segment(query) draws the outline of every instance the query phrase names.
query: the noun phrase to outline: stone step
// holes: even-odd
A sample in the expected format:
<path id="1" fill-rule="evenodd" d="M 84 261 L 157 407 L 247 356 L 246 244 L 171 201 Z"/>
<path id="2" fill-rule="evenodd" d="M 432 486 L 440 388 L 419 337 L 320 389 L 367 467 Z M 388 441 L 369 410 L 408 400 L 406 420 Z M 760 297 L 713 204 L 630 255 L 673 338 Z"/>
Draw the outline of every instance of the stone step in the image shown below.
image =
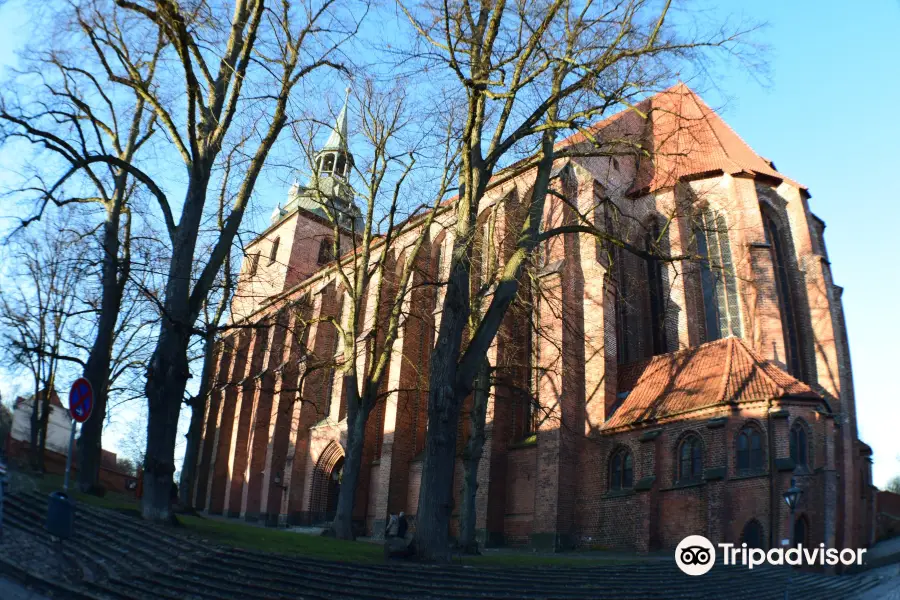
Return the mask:
<path id="1" fill-rule="evenodd" d="M 285 579 L 293 576 L 306 576 L 317 579 L 323 578 L 341 580 L 345 586 L 368 588 L 373 580 L 377 580 L 390 589 L 400 586 L 412 592 L 408 594 L 400 593 L 400 597 L 419 597 L 423 594 L 440 593 L 442 597 L 455 598 L 486 597 L 510 597 L 509 593 L 498 594 L 498 589 L 491 589 L 490 585 L 510 590 L 510 584 L 522 584 L 523 577 L 516 581 L 490 582 L 481 577 L 465 578 L 448 576 L 436 578 L 428 574 L 405 573 L 399 576 L 394 573 L 345 565 L 329 569 L 324 566 L 293 565 L 289 568 L 276 568 L 272 563 L 254 559 L 245 559 L 235 552 L 219 555 L 213 559 L 214 564 L 236 569 L 252 577 Z M 579 596 L 597 597 L 597 592 L 610 589 L 610 581 L 592 581 L 581 584 Z M 527 580 L 528 584 L 535 589 L 532 594 L 543 596 L 560 588 L 539 580 Z M 661 592 L 658 597 L 666 597 L 665 593 Z M 216 568 L 207 562 L 207 568 Z M 624 587 L 619 584 L 613 587 Z"/>
<path id="2" fill-rule="evenodd" d="M 169 535 L 161 535 L 152 524 L 138 522 L 133 525 L 134 519 L 121 515 L 115 511 L 94 508 L 80 503 L 76 509 L 76 527 L 83 526 L 90 528 L 97 534 L 109 533 L 111 524 L 115 524 L 115 538 L 119 543 L 131 546 L 135 552 L 142 552 L 149 551 L 148 559 L 160 555 L 176 558 L 179 553 L 183 554 L 192 550 L 208 550 L 199 544 L 188 542 L 184 539 Z M 39 495 L 31 494 L 29 499 L 37 502 L 41 500 Z M 46 511 L 46 501 L 43 507 Z"/>
<path id="3" fill-rule="evenodd" d="M 62 543 L 67 546 L 79 546 L 82 551 L 90 554 L 95 562 L 99 562 L 109 571 L 118 571 L 129 572 L 135 568 L 149 568 L 145 562 L 137 560 L 118 544 L 110 542 L 108 535 L 98 539 L 76 522 L 75 535 Z M 10 514 L 15 515 L 27 526 L 27 532 L 37 536 L 48 536 L 42 519 L 32 512 L 22 511 L 20 507 L 12 503 L 6 507 Z"/>

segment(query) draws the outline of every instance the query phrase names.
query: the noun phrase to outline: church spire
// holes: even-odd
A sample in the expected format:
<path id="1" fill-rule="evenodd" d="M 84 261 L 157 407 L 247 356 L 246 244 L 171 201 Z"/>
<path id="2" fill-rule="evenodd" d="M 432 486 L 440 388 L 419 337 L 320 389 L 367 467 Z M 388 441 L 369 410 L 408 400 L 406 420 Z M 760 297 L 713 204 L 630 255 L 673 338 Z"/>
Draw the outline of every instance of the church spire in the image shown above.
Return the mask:
<path id="1" fill-rule="evenodd" d="M 347 153 L 349 152 L 347 140 L 348 138 L 348 117 L 347 112 L 351 88 L 348 86 L 346 90 L 345 100 L 342 108 L 338 116 L 334 127 L 322 150 L 323 151 L 335 150 Z"/>

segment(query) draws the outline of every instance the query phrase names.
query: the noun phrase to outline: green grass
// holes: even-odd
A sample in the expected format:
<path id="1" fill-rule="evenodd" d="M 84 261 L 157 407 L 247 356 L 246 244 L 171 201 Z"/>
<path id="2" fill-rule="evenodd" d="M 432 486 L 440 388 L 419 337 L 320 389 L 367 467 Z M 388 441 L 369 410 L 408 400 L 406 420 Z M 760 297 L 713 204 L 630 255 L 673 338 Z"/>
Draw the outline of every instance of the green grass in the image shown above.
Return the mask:
<path id="1" fill-rule="evenodd" d="M 237 548 L 243 548 L 278 553 L 299 555 L 327 560 L 363 562 L 370 563 L 383 561 L 383 547 L 376 544 L 338 540 L 333 538 L 296 533 L 270 528 L 259 527 L 238 523 L 234 523 L 194 516 L 178 515 L 178 521 L 189 531 L 195 535 Z"/>
<path id="2" fill-rule="evenodd" d="M 373 563 L 383 562 L 383 547 L 379 544 L 338 540 L 333 538 L 290 532 L 278 529 L 254 526 L 237 521 L 226 521 L 198 516 L 177 515 L 184 532 L 227 546 L 328 560 Z M 500 567 L 559 566 L 582 566 L 629 564 L 646 560 L 638 556 L 632 557 L 600 551 L 570 555 L 563 554 L 552 556 L 522 552 L 489 553 L 477 556 L 455 556 L 453 562 L 475 566 Z M 127 513 L 137 516 L 140 503 L 132 496 L 111 492 L 102 497 L 81 493 L 71 485 L 69 493 L 77 502 Z M 46 474 L 41 477 L 29 476 L 36 491 L 47 494 L 62 490 L 63 476 Z"/>
<path id="3" fill-rule="evenodd" d="M 68 494 L 77 502 L 118 511 L 133 511 L 139 509 L 139 502 L 132 496 L 109 491 L 103 497 L 82 493 L 76 489 L 75 479 L 70 479 Z M 37 491 L 46 494 L 63 490 L 64 476 L 47 473 L 41 476 L 31 476 Z"/>

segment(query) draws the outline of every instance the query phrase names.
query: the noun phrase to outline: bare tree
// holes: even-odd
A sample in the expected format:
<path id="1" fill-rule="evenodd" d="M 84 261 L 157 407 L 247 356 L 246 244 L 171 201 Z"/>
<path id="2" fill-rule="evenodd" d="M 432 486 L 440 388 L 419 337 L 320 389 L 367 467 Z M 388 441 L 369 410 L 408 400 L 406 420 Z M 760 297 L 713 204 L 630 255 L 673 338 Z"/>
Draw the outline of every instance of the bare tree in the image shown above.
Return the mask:
<path id="1" fill-rule="evenodd" d="M 319 185 L 319 170 L 313 165 L 314 179 L 310 190 L 333 226 L 332 256 L 340 257 L 334 271 L 344 296 L 343 315 L 321 317 L 338 335 L 337 362 L 331 357 L 312 357 L 310 368 L 334 369 L 341 374 L 348 428 L 344 468 L 333 528 L 337 538 L 353 539 L 352 514 L 361 470 L 366 424 L 374 408 L 390 394 L 399 392 L 386 387 L 385 380 L 401 328 L 410 317 L 410 301 L 414 289 L 433 284 L 427 270 L 431 259 L 428 233 L 448 192 L 454 175 L 455 147 L 450 129 L 431 131 L 413 118 L 419 111 L 409 99 L 404 81 L 387 90 L 378 89 L 372 81 L 366 81 L 354 98 L 359 107 L 360 159 L 349 163 L 355 171 L 350 197 L 363 207 L 361 215 L 349 196 L 331 192 L 342 188 Z M 433 170 L 423 167 L 432 163 L 443 165 L 432 188 L 435 194 L 429 198 L 416 191 Z M 342 240 L 349 240 L 351 249 L 341 256 Z M 311 137 L 297 134 L 296 139 L 304 146 Z"/>
<path id="2" fill-rule="evenodd" d="M 900 476 L 896 476 L 888 481 L 885 489 L 896 494 L 900 494 Z"/>
<path id="3" fill-rule="evenodd" d="M 130 50 L 131 77 L 143 87 L 152 86 L 156 64 L 165 44 L 161 36 L 144 44 L 145 30 L 134 16 L 112 9 L 107 11 L 100 2 L 76 2 L 53 23 L 58 32 L 22 53 L 27 67 L 17 74 L 13 90 L 24 90 L 4 95 L 0 104 L 0 121 L 5 123 L 2 140 L 26 140 L 40 151 L 40 160 L 23 187 L 14 191 L 21 196 L 37 195 L 37 210 L 21 222 L 23 227 L 42 218 L 48 205 L 98 207 L 102 208 L 100 295 L 83 375 L 94 388 L 93 416 L 80 429 L 78 480 L 83 491 L 97 486 L 101 455 L 101 442 L 110 385 L 121 374 L 110 371 L 116 338 L 122 339 L 122 328 L 135 324 L 131 313 L 120 318 L 123 297 L 130 273 L 131 239 L 134 215 L 128 206 L 138 191 L 124 164 L 131 163 L 156 130 L 156 114 L 146 108 L 146 99 L 134 92 L 122 97 L 106 88 L 104 63 L 118 58 L 109 56 L 109 48 L 94 42 L 105 37 Z M 105 163 L 85 164 L 93 156 L 107 154 L 116 160 Z M 45 183 L 54 171 L 58 172 L 49 185 Z M 73 194 L 64 193 L 74 186 Z M 133 344 L 126 344 L 133 353 Z"/>
<path id="4" fill-rule="evenodd" d="M 680 67 L 702 64 L 705 49 L 733 50 L 743 31 L 718 28 L 708 35 L 676 27 L 670 12 L 672 2 L 654 3 L 644 1 L 571 3 L 561 0 L 525 3 L 437 4 L 401 5 L 421 43 L 415 54 L 434 71 L 445 75 L 465 104 L 461 137 L 462 155 L 451 265 L 436 348 L 432 354 L 428 416 L 429 424 L 417 519 L 416 549 L 423 560 L 448 560 L 449 525 L 458 423 L 462 401 L 469 395 L 503 319 L 516 296 L 530 256 L 541 241 L 566 233 L 581 233 L 607 240 L 613 238 L 587 218 L 541 230 L 554 167 L 561 158 L 615 154 L 646 155 L 648 151 L 635 140 L 604 140 L 587 126 L 610 110 L 631 107 L 647 93 L 671 84 Z M 527 157 L 506 169 L 505 178 L 529 172 L 534 182 L 512 253 L 486 287 L 492 294 L 476 324 L 471 322 L 472 263 L 479 206 L 498 169 L 519 156 Z M 558 133 L 567 130 L 581 132 L 585 143 L 557 147 Z M 462 334 L 471 331 L 464 347 Z M 628 250 L 650 254 L 634 246 Z"/>
<path id="5" fill-rule="evenodd" d="M 186 436 L 186 447 L 179 482 L 179 502 L 184 507 L 191 507 L 193 498 L 198 454 L 209 395 L 212 390 L 212 377 L 215 372 L 216 344 L 218 336 L 228 328 L 224 321 L 233 298 L 236 278 L 235 265 L 230 251 L 224 258 L 221 271 L 205 300 L 201 314 L 202 324 L 202 363 L 200 385 L 196 393 L 186 399 L 185 404 L 191 409 L 191 420 Z M 234 152 L 226 160 L 219 192 L 218 210 L 216 217 L 217 230 L 221 232 L 224 227 L 225 210 L 228 205 L 229 184 Z M 233 150 L 237 150 L 240 146 L 235 146 Z"/>
<path id="6" fill-rule="evenodd" d="M 30 436 L 31 463 L 34 468 L 42 471 L 50 407 L 61 369 L 75 360 L 70 355 L 71 323 L 79 315 L 92 310 L 79 301 L 78 288 L 85 279 L 85 266 L 88 249 L 82 234 L 66 227 L 60 222 L 50 221 L 42 228 L 30 231 L 16 240 L 8 260 L 15 270 L 5 275 L 13 282 L 0 292 L 0 329 L 3 340 L 3 349 L 12 363 L 29 372 L 33 382 L 33 388 Z"/>
<path id="7" fill-rule="evenodd" d="M 142 25 L 153 32 L 145 37 L 166 42 L 159 59 L 171 63 L 170 76 L 149 86 L 139 75 L 130 40 L 103 26 L 103 17 L 110 9 L 110 2 L 96 2 L 102 8 L 88 18 L 90 43 L 111 56 L 103 64 L 108 82 L 138 94 L 153 113 L 185 168 L 187 188 L 178 219 L 163 188 L 146 170 L 106 153 L 90 155 L 72 169 L 82 169 L 99 162 L 123 168 L 154 194 L 164 219 L 171 246 L 171 258 L 165 276 L 165 290 L 158 303 L 162 318 L 159 335 L 147 372 L 146 393 L 149 404 L 149 416 L 142 511 L 145 518 L 164 521 L 169 518 L 178 419 L 189 373 L 188 349 L 200 311 L 230 249 L 265 161 L 288 121 L 288 104 L 297 85 L 322 68 L 341 68 L 338 48 L 356 32 L 357 18 L 341 11 L 337 0 L 286 2 L 271 6 L 263 0 L 236 0 L 232 11 L 220 3 L 130 0 L 116 0 L 113 4 L 139 18 Z M 237 191 L 221 232 L 194 279 L 197 243 L 211 180 L 223 148 L 234 143 L 235 130 L 243 128 L 243 136 L 255 139 L 256 147 L 247 153 Z M 183 106 L 172 101 L 173 97 L 184 101 Z"/>

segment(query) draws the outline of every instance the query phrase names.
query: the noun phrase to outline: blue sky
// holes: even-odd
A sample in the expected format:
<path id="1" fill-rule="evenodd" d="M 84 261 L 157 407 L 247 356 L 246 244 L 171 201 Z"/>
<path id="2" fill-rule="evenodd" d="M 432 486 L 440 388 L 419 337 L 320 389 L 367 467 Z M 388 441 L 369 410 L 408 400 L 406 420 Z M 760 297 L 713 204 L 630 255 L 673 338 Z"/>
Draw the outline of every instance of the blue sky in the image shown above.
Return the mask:
<path id="1" fill-rule="evenodd" d="M 860 437 L 874 449 L 874 484 L 883 486 L 892 476 L 900 475 L 900 393 L 891 378 L 895 373 L 900 320 L 892 311 L 900 292 L 896 225 L 900 220 L 900 194 L 894 180 L 899 172 L 900 121 L 891 115 L 900 93 L 900 50 L 895 42 L 900 28 L 900 3 L 896 0 L 870 0 L 863 2 L 817 2 L 776 0 L 749 4 L 744 12 L 770 24 L 760 37 L 770 47 L 771 81 L 767 88 L 737 75 L 720 84 L 727 97 L 723 105 L 710 98 L 712 106 L 722 106 L 721 115 L 758 153 L 774 161 L 779 170 L 810 188 L 810 209 L 827 223 L 825 237 L 835 283 L 845 288 L 843 298 L 851 349 Z"/>
<path id="2" fill-rule="evenodd" d="M 769 23 L 757 38 L 770 47 L 771 82 L 766 86 L 737 71 L 716 82 L 720 92 L 703 96 L 758 153 L 773 160 L 780 171 L 810 187 L 810 209 L 827 222 L 826 239 L 835 282 L 845 288 L 844 302 L 852 355 L 860 437 L 872 446 L 875 454 L 874 483 L 882 486 L 900 470 L 900 394 L 891 382 L 900 334 L 900 319 L 891 308 L 900 296 L 896 224 L 900 222 L 895 176 L 900 171 L 898 145 L 900 124 L 891 112 L 900 95 L 900 50 L 895 42 L 900 28 L 900 0 L 870 0 L 866 2 L 756 0 L 751 3 L 721 3 L 715 11 L 742 12 L 750 18 Z M 0 68 L 10 65 L 16 48 L 32 34 L 15 3 L 0 7 Z M 265 193 L 257 210 L 265 216 L 286 193 L 277 182 L 268 182 L 273 194 Z"/>

